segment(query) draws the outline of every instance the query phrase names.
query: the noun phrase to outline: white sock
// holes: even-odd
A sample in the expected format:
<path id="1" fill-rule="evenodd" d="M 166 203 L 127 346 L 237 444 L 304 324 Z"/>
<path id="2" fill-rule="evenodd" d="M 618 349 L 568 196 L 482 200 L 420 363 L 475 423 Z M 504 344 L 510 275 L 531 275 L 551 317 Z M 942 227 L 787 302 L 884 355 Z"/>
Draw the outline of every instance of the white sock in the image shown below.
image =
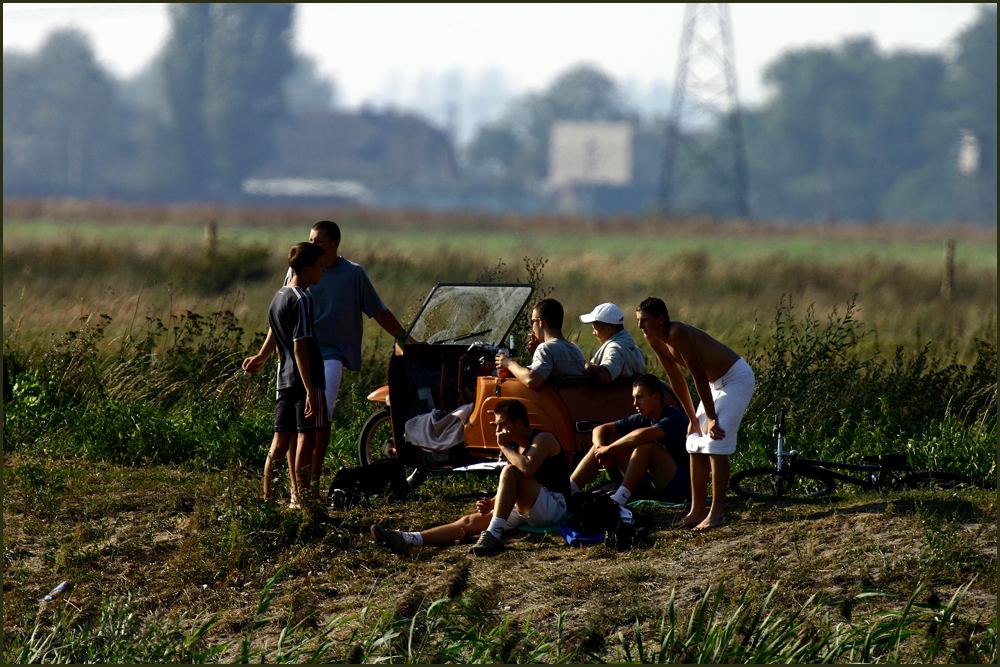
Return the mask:
<path id="1" fill-rule="evenodd" d="M 630 498 L 631 492 L 622 484 L 611 498 L 617 503 L 624 507 Z"/>
<path id="2" fill-rule="evenodd" d="M 402 537 L 407 544 L 415 546 L 422 546 L 423 544 L 422 536 L 420 532 L 401 532 Z"/>
<path id="3" fill-rule="evenodd" d="M 574 480 L 570 479 L 569 483 L 571 495 L 578 493 L 582 490 L 580 488 Z"/>
<path id="4" fill-rule="evenodd" d="M 506 526 L 506 520 L 494 517 L 491 521 L 487 530 L 491 534 L 498 539 L 502 538 L 503 532 Z"/>

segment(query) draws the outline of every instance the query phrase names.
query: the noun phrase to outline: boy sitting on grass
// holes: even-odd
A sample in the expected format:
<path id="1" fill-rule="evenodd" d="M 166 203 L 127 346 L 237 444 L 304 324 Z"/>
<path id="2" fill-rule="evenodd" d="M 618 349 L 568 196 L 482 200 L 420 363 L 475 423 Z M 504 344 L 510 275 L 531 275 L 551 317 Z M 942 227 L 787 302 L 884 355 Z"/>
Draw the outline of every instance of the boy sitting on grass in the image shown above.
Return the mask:
<path id="1" fill-rule="evenodd" d="M 268 322 L 276 342 L 279 362 L 277 380 L 274 436 L 265 464 L 263 478 L 263 497 L 270 500 L 270 481 L 275 460 L 287 455 L 291 485 L 290 508 L 300 508 L 300 500 L 311 493 L 311 462 L 316 432 L 329 429 L 329 420 L 326 411 L 324 365 L 314 333 L 313 300 L 306 288 L 318 282 L 325 268 L 323 248 L 313 243 L 303 242 L 292 247 L 288 256 L 292 275 L 288 284 L 277 291 L 269 306 Z M 292 436 L 297 433 L 297 443 L 292 447 Z"/>

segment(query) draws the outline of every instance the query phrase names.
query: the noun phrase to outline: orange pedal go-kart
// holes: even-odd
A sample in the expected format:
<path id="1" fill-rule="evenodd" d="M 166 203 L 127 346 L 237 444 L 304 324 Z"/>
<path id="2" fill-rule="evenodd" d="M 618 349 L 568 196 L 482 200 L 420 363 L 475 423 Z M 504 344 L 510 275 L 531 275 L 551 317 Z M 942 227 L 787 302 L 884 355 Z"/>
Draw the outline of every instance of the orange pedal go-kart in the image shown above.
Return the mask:
<path id="1" fill-rule="evenodd" d="M 633 413 L 630 381 L 603 385 L 589 378 L 551 382 L 536 390 L 528 388 L 515 378 L 498 375 L 494 358 L 506 339 L 508 348 L 514 348 L 512 332 L 534 289 L 529 284 L 439 283 L 431 290 L 407 334 L 415 341 L 389 359 L 388 384 L 374 390 L 367 398 L 382 407 L 367 420 L 359 437 L 359 459 L 362 466 L 386 458 L 397 458 L 404 464 L 411 487 L 418 485 L 430 473 L 449 472 L 475 464 L 497 462 L 499 454 L 493 424 L 493 408 L 501 399 L 515 399 L 525 403 L 532 427 L 554 433 L 571 464 L 575 464 L 591 446 L 591 431 L 598 425 Z M 447 432 L 447 443 L 419 440 Z"/>

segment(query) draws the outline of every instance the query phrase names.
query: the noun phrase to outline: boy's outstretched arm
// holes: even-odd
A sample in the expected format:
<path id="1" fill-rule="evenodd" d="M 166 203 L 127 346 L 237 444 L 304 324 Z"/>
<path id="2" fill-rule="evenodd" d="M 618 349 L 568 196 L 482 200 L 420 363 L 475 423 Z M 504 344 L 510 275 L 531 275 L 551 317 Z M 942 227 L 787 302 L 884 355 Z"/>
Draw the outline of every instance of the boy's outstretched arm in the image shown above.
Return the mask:
<path id="1" fill-rule="evenodd" d="M 270 356 L 274 351 L 276 347 L 276 343 L 271 329 L 269 326 L 265 340 L 258 353 L 250 357 L 245 358 L 242 365 L 243 370 L 248 373 L 256 373 L 261 370 Z"/>

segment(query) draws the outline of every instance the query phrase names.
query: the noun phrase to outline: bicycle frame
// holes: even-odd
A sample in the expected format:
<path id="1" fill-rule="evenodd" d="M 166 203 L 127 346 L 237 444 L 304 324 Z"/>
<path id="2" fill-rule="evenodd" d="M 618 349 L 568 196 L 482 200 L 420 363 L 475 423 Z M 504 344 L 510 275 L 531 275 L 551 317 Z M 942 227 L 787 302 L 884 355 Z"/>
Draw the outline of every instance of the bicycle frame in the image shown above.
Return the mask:
<path id="1" fill-rule="evenodd" d="M 882 478 L 882 474 L 892 469 L 880 464 L 850 464 L 800 458 L 794 450 L 785 454 L 785 470 L 790 470 L 792 474 L 799 472 L 809 472 L 821 474 L 842 482 L 849 483 L 870 490 L 878 490 L 887 484 Z M 867 478 L 854 476 L 838 471 L 838 469 L 868 473 Z M 779 466 L 779 471 L 783 470 Z"/>
<path id="2" fill-rule="evenodd" d="M 777 446 L 777 465 L 751 468 L 737 472 L 730 480 L 731 486 L 742 496 L 760 500 L 788 498 L 816 498 L 833 493 L 837 481 L 853 485 L 869 491 L 881 491 L 885 489 L 926 487 L 954 488 L 976 484 L 975 480 L 967 475 L 947 471 L 915 470 L 908 465 L 906 453 L 900 452 L 866 456 L 862 459 L 868 463 L 854 464 L 803 458 L 794 450 L 786 450 L 784 439 L 784 408 L 776 416 L 773 433 Z"/>
<path id="3" fill-rule="evenodd" d="M 813 472 L 828 476 L 836 480 L 872 490 L 877 490 L 887 485 L 882 473 L 897 471 L 897 469 L 880 463 L 862 464 L 853 464 L 801 458 L 795 450 L 784 451 L 784 424 L 785 410 L 781 409 L 776 419 L 773 434 L 777 443 L 777 469 L 779 473 Z M 864 477 L 855 477 L 839 471 L 837 469 L 869 474 Z"/>

